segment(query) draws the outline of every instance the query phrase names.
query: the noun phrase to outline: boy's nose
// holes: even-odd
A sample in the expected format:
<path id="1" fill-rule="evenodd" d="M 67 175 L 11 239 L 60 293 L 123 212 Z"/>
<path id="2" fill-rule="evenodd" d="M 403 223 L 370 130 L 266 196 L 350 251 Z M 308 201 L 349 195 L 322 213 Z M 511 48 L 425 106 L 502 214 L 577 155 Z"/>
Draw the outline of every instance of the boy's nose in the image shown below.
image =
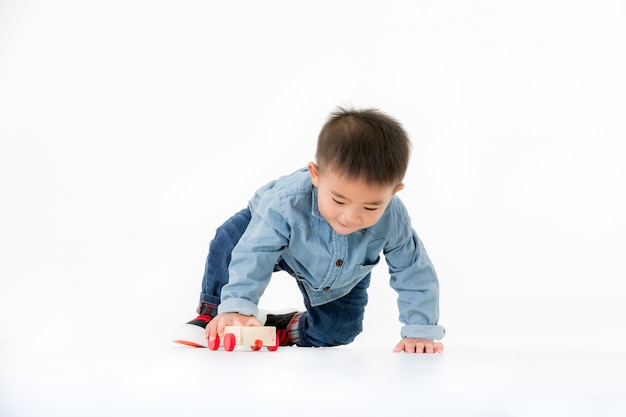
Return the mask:
<path id="1" fill-rule="evenodd" d="M 342 213 L 342 215 L 340 219 L 341 223 L 345 226 L 354 226 L 358 225 L 359 221 L 359 217 L 358 214 L 353 211 L 349 210 L 347 210 Z"/>

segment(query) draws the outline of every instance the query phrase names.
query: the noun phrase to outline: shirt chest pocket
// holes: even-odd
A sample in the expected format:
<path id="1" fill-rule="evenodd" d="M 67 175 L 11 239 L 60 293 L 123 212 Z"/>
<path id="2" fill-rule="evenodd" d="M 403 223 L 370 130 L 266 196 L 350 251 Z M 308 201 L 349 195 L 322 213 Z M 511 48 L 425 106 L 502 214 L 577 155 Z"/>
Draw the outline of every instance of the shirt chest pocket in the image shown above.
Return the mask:
<path id="1" fill-rule="evenodd" d="M 372 269 L 379 263 L 380 259 L 380 257 L 378 257 L 373 263 L 369 264 L 361 264 L 356 266 L 353 271 L 351 281 L 355 281 L 359 280 L 363 278 L 368 274 L 371 273 Z"/>

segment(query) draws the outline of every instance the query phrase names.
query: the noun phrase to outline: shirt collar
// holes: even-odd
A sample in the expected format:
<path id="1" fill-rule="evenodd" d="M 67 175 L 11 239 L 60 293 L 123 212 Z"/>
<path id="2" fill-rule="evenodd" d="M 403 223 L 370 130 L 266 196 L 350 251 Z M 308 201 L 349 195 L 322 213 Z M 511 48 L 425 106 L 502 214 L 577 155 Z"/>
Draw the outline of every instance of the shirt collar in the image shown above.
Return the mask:
<path id="1" fill-rule="evenodd" d="M 311 214 L 315 217 L 323 220 L 323 216 L 321 214 L 319 210 L 318 203 L 318 191 L 317 187 L 313 186 L 312 193 L 312 205 Z"/>

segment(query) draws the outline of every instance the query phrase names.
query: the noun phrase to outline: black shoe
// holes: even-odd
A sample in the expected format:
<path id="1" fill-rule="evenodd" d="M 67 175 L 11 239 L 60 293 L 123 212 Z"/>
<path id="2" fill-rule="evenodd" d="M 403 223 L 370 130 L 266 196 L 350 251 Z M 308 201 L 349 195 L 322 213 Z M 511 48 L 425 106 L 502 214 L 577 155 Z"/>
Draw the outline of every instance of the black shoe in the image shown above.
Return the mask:
<path id="1" fill-rule="evenodd" d="M 212 318 L 211 316 L 205 315 L 199 315 L 198 317 L 180 326 L 175 330 L 172 338 L 174 343 L 176 343 L 194 347 L 208 347 L 208 342 L 205 331 L 207 325 Z"/>
<path id="2" fill-rule="evenodd" d="M 272 326 L 276 327 L 277 331 L 277 338 L 280 346 L 290 346 L 294 344 L 290 336 L 290 322 L 298 312 L 293 312 L 285 314 L 267 314 L 267 318 L 265 324 L 267 326 Z"/>

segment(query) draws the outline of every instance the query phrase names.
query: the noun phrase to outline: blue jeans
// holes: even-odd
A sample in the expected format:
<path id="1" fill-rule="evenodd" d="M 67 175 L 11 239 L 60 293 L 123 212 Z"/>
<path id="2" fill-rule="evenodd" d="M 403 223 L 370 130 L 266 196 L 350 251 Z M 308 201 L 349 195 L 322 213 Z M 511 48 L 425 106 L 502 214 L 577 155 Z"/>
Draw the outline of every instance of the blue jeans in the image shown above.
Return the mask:
<path id="1" fill-rule="evenodd" d="M 300 289 L 303 296 L 306 311 L 299 315 L 294 327 L 290 332 L 293 342 L 298 346 L 311 346 L 322 347 L 343 345 L 352 342 L 361 331 L 365 307 L 368 301 L 367 289 L 371 280 L 369 273 L 352 291 L 340 299 L 321 305 L 312 307 L 304 288 L 299 284 Z M 227 283 L 229 278 L 228 271 L 232 251 L 245 231 L 251 219 L 250 209 L 244 209 L 234 215 L 218 228 L 214 238 L 210 244 L 202 284 L 202 289 L 198 313 L 213 316 L 217 315 L 217 307 L 220 303 L 221 288 Z M 293 275 L 291 268 L 281 258 L 275 267 L 274 272 L 283 271 Z"/>

